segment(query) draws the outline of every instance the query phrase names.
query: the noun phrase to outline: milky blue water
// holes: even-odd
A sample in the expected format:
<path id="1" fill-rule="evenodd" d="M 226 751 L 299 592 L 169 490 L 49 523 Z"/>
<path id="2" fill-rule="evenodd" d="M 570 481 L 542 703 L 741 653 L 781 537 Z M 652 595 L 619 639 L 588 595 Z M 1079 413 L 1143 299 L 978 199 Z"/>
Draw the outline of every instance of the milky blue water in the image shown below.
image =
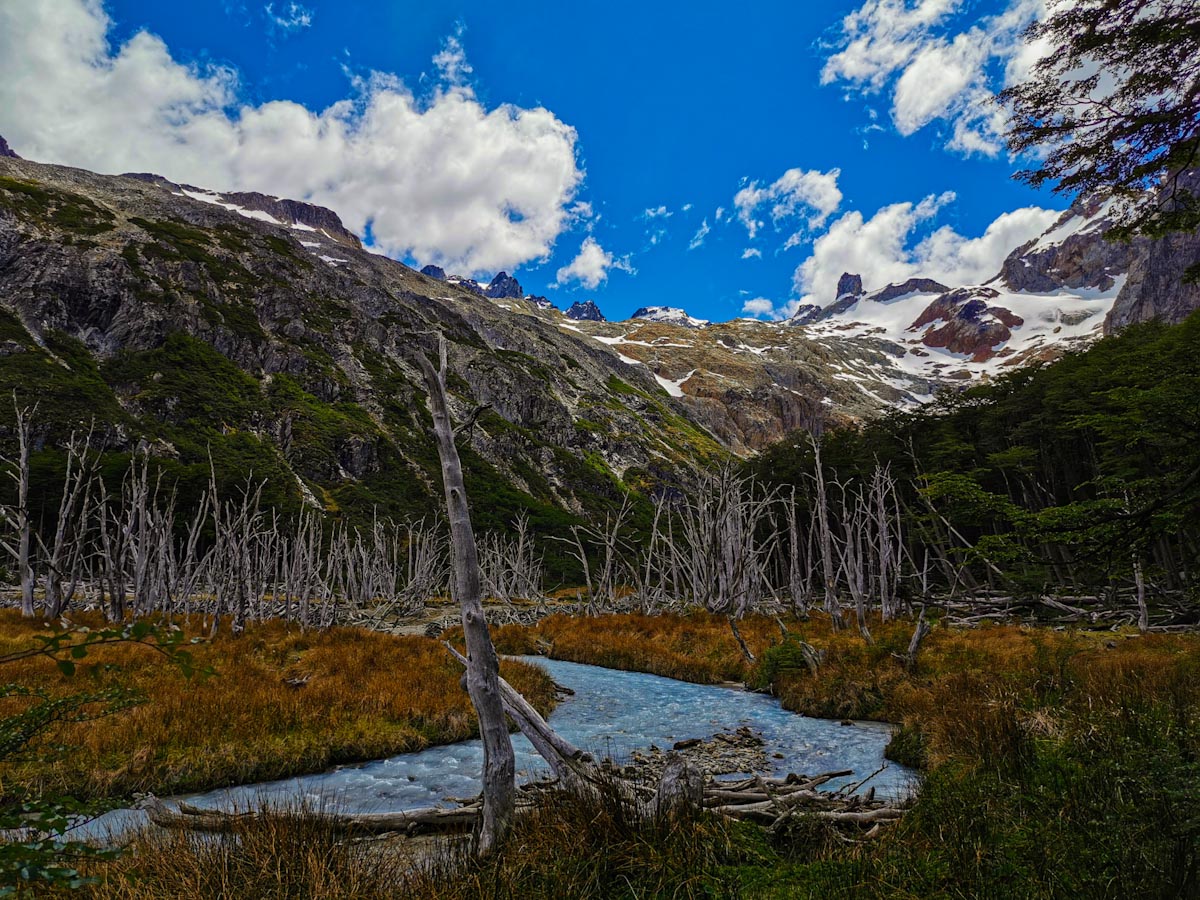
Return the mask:
<path id="1" fill-rule="evenodd" d="M 576 692 L 560 703 L 548 720 L 559 734 L 599 759 L 608 755 L 619 761 L 635 749 L 668 748 L 677 740 L 703 738 L 744 725 L 762 735 L 772 774 L 812 774 L 850 768 L 856 775 L 831 781 L 825 788 L 832 789 L 864 778 L 886 763 L 887 767 L 870 781 L 880 795 L 901 796 L 916 783 L 912 771 L 882 758 L 892 727 L 882 723 L 860 722 L 846 727 L 835 721 L 809 718 L 784 710 L 775 698 L 734 688 L 693 684 L 656 676 L 534 657 L 522 658 L 545 668 L 554 680 Z M 248 809 L 267 803 L 277 806 L 302 802 L 343 812 L 392 812 L 450 803 L 446 798 L 465 798 L 479 793 L 483 754 L 481 742 L 473 740 L 306 776 L 219 790 L 181 798 L 198 807 Z M 523 737 L 514 734 L 513 742 L 520 781 L 546 774 L 546 766 Z M 105 828 L 123 829 L 144 821 L 140 813 L 122 810 L 97 820 L 86 831 L 101 834 Z"/>

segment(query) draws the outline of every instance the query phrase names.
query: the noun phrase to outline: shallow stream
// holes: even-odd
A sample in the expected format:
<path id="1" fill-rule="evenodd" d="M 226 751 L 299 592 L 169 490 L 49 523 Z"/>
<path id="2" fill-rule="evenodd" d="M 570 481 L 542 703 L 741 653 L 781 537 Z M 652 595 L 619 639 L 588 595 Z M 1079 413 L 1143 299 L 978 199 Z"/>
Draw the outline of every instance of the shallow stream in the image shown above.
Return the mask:
<path id="1" fill-rule="evenodd" d="M 832 770 L 852 769 L 856 775 L 828 782 L 827 790 L 864 778 L 885 764 L 883 753 L 892 729 L 884 723 L 861 722 L 843 726 L 836 721 L 810 718 L 786 711 L 773 697 L 728 687 L 694 684 L 656 676 L 528 656 L 524 660 L 544 667 L 555 681 L 576 692 L 558 705 L 548 721 L 561 735 L 599 759 L 607 756 L 621 762 L 632 752 L 657 746 L 667 751 L 676 740 L 703 738 L 744 725 L 763 736 L 772 774 L 799 773 L 813 775 Z M 294 807 L 298 802 L 347 813 L 400 811 L 450 803 L 446 798 L 465 798 L 478 794 L 483 752 L 481 742 L 472 740 L 305 776 L 212 791 L 183 798 L 197 807 L 245 809 L 265 804 Z M 869 782 L 883 796 L 904 795 L 915 782 L 914 772 L 893 762 Z M 513 735 L 519 781 L 546 774 L 546 766 L 522 736 Z M 96 820 L 85 830 L 96 835 L 144 823 L 144 813 L 121 809 Z"/>

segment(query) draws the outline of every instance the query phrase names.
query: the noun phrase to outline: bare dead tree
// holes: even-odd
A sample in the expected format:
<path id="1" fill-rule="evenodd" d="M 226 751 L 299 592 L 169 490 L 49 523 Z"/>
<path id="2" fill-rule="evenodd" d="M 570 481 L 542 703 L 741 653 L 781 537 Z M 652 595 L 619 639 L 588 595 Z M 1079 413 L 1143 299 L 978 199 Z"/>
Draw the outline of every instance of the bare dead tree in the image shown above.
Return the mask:
<path id="1" fill-rule="evenodd" d="M 29 407 L 20 405 L 15 390 L 12 395 L 15 418 L 18 452 L 15 460 L 5 457 L 0 460 L 9 467 L 9 475 L 15 484 L 17 496 L 15 505 L 0 507 L 0 513 L 6 525 L 15 532 L 15 539 L 5 538 L 0 544 L 15 562 L 20 583 L 22 615 L 28 618 L 35 616 L 34 594 L 35 578 L 32 557 L 32 527 L 29 506 L 30 476 L 30 456 L 32 440 L 32 424 L 37 412 L 38 404 Z"/>
<path id="2" fill-rule="evenodd" d="M 824 591 L 823 600 L 825 610 L 830 616 L 835 630 L 845 626 L 836 590 L 837 574 L 833 543 L 834 539 L 829 518 L 829 506 L 827 484 L 822 458 L 822 446 L 823 438 L 818 429 L 810 429 L 808 433 L 814 455 L 814 468 L 813 477 L 815 490 L 814 521 L 817 529 Z"/>
<path id="3" fill-rule="evenodd" d="M 868 554 L 871 544 L 869 532 L 868 502 L 861 491 L 852 491 L 845 485 L 837 484 L 841 495 L 841 522 L 844 538 L 839 542 L 835 542 L 840 562 L 840 575 L 847 588 L 855 607 L 856 621 L 860 634 L 868 644 L 874 643 L 867 622 L 868 587 L 870 583 Z"/>
<path id="4" fill-rule="evenodd" d="M 44 604 L 47 617 L 54 618 L 61 616 L 77 590 L 81 580 L 87 533 L 87 522 L 90 511 L 91 483 L 94 476 L 94 459 L 90 452 L 91 430 L 83 439 L 73 433 L 67 442 L 63 491 L 61 497 L 53 533 L 48 543 L 38 534 L 38 540 L 44 560 Z"/>
<path id="5" fill-rule="evenodd" d="M 492 851 L 510 823 L 515 806 L 515 760 L 506 724 L 504 703 L 501 693 L 498 658 L 487 626 L 482 604 L 482 584 L 476 545 L 446 389 L 447 347 L 444 336 L 439 335 L 439 365 L 436 370 L 424 354 L 417 354 L 428 392 L 436 442 L 441 466 L 453 555 L 454 593 L 460 605 L 467 652 L 467 689 L 477 713 L 484 750 L 483 801 L 477 850 L 485 855 Z"/>
<path id="6" fill-rule="evenodd" d="M 773 533 L 766 529 L 776 494 L 758 491 L 751 480 L 741 478 L 728 465 L 717 473 L 704 477 L 696 491 L 675 511 L 679 524 L 679 539 L 670 538 L 668 550 L 676 559 L 683 583 L 677 586 L 685 591 L 689 601 L 727 618 L 732 633 L 744 655 L 753 662 L 754 657 L 740 634 L 737 622 L 748 612 L 759 607 L 769 594 L 768 562 L 777 542 Z"/>

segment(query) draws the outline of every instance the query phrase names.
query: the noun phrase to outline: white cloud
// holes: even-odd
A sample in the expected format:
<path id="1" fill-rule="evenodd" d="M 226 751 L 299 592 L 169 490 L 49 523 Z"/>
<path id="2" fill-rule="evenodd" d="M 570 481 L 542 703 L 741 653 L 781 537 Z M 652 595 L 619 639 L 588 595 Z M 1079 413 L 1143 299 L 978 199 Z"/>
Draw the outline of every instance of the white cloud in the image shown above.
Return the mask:
<path id="1" fill-rule="evenodd" d="M 745 248 L 741 256 L 741 259 L 759 258 L 763 257 L 760 249 L 756 248 Z"/>
<path id="2" fill-rule="evenodd" d="M 711 231 L 711 227 L 705 217 L 689 243 L 688 250 L 695 250 L 703 245 L 706 237 Z"/>
<path id="3" fill-rule="evenodd" d="M 769 318 L 776 321 L 788 319 L 794 314 L 799 305 L 799 300 L 790 300 L 777 305 L 770 299 L 762 297 L 757 297 L 743 302 L 742 312 L 749 316 Z"/>
<path id="4" fill-rule="evenodd" d="M 774 312 L 774 302 L 764 297 L 757 297 L 744 302 L 742 311 L 749 315 L 758 316 L 769 315 Z"/>
<path id="5" fill-rule="evenodd" d="M 545 108 L 486 107 L 462 80 L 470 71 L 457 36 L 449 39 L 436 59 L 440 80 L 421 98 L 394 77 L 378 73 L 352 81 L 350 96 L 317 113 L 289 100 L 240 106 L 237 74 L 225 68 L 179 64 L 161 39 L 143 30 L 118 47 L 109 44 L 110 19 L 99 0 L 6 0 L 0 4 L 0 130 L 26 157 L 111 172 L 152 170 L 170 178 L 220 190 L 257 190 L 330 206 L 359 234 L 369 222 L 380 251 L 469 272 L 491 272 L 548 256 L 557 237 L 576 220 L 571 207 L 584 175 L 576 156 L 576 132 Z"/>
<path id="6" fill-rule="evenodd" d="M 467 60 L 465 50 L 462 43 L 462 38 L 465 31 L 464 27 L 461 23 L 456 26 L 455 34 L 446 39 L 441 50 L 431 59 L 440 77 L 445 83 L 457 86 L 465 84 L 469 76 L 473 73 L 473 69 Z"/>
<path id="7" fill-rule="evenodd" d="M 850 90 L 865 95 L 891 90 L 893 124 L 901 134 L 909 135 L 938 120 L 947 124 L 947 147 L 969 154 L 997 155 L 1003 147 L 1004 112 L 990 101 L 995 90 L 1025 76 L 1033 62 L 1049 48 L 1025 45 L 1022 35 L 1026 25 L 1045 14 L 1047 0 L 1010 0 L 1000 13 L 983 17 L 968 26 L 956 15 L 964 11 L 964 0 L 921 0 L 911 6 L 904 0 L 868 0 L 842 20 L 838 51 L 829 56 L 822 71 L 822 83 L 844 82 Z"/>
<path id="8" fill-rule="evenodd" d="M 841 170 L 835 168 L 827 172 L 794 168 L 788 170 L 773 183 L 760 187 L 758 181 L 751 181 L 738 191 L 733 201 L 739 219 L 746 228 L 751 241 L 766 223 L 758 217 L 766 211 L 777 230 L 786 223 L 802 222 L 802 229 L 790 235 L 786 246 L 790 247 L 804 239 L 805 229 L 819 228 L 840 205 L 843 196 L 837 185 Z"/>
<path id="9" fill-rule="evenodd" d="M 575 280 L 588 289 L 594 289 L 607 279 L 609 270 L 618 270 L 633 274 L 637 271 L 630 264 L 628 257 L 617 258 L 603 248 L 590 234 L 584 240 L 577 255 L 571 263 L 558 269 L 556 276 L 556 285 L 560 286 Z"/>
<path id="10" fill-rule="evenodd" d="M 279 11 L 276 12 L 274 3 L 269 3 L 264 7 L 264 11 L 269 20 L 278 28 L 288 32 L 304 29 L 312 25 L 314 15 L 313 10 L 304 7 L 296 2 L 290 2 L 285 6 L 281 5 Z"/>
<path id="11" fill-rule="evenodd" d="M 655 208 L 647 208 L 642 215 L 644 219 L 649 220 L 657 218 L 669 218 L 674 214 L 664 206 L 661 205 Z"/>
<path id="12" fill-rule="evenodd" d="M 1058 211 L 1029 207 L 1002 214 L 991 223 L 980 237 L 968 238 L 945 224 L 913 245 L 912 239 L 915 229 L 956 198 L 951 191 L 938 196 L 930 195 L 917 204 L 906 202 L 885 206 L 867 220 L 860 211 L 849 211 L 834 222 L 826 233 L 814 242 L 812 253 L 794 272 L 794 292 L 804 303 L 827 304 L 834 299 L 837 281 L 843 272 L 862 274 L 864 286 L 870 290 L 918 276 L 932 278 L 952 286 L 980 283 L 997 274 L 1005 257 L 1019 245 L 1039 235 L 1062 214 Z"/>
<path id="13" fill-rule="evenodd" d="M 688 212 L 693 208 L 693 204 L 689 202 L 684 204 L 681 208 L 682 212 Z"/>

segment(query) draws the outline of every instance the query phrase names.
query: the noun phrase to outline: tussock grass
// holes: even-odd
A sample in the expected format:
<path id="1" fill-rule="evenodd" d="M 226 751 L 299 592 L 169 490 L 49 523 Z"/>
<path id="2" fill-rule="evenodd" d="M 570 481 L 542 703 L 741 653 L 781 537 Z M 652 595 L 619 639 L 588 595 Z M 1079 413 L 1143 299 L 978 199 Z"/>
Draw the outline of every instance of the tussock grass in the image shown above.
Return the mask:
<path id="1" fill-rule="evenodd" d="M 475 736 L 478 727 L 468 696 L 459 685 L 462 669 L 437 641 L 422 637 L 398 637 L 349 628 L 305 632 L 278 622 L 250 625 L 240 638 L 221 633 L 210 643 L 191 648 L 198 666 L 212 665 L 217 675 L 189 681 L 155 652 L 132 644 L 95 649 L 72 679 L 62 676 L 50 660 L 34 658 L 0 666 L 0 682 L 15 682 L 63 695 L 117 684 L 143 692 L 147 702 L 110 718 L 57 726 L 39 745 L 70 748 L 54 754 L 39 752 L 37 762 L 0 764 L 1 783 L 87 798 L 122 796 L 142 790 L 162 794 L 206 789 L 321 771 L 335 764 L 368 760 Z M 543 712 L 553 705 L 553 684 L 543 671 L 507 660 L 502 664 L 505 676 Z M 15 610 L 0 611 L 0 655 L 27 648 L 47 626 L 23 620 Z M 14 713 L 28 700 L 0 699 L 0 716 Z"/>
<path id="2" fill-rule="evenodd" d="M 535 808 L 519 817 L 497 852 L 482 860 L 471 855 L 469 842 L 460 838 L 419 839 L 416 843 L 396 838 L 361 842 L 338 840 L 309 809 L 283 810 L 260 822 L 239 824 L 232 833 L 218 836 L 147 831 L 136 837 L 127 854 L 112 863 L 96 865 L 89 873 L 103 880 L 88 893 L 104 900 L 217 900 L 221 898 L 411 898 L 415 900 L 535 900 L 638 897 L 719 898 L 734 896 L 738 876 L 722 867 L 744 856 L 738 831 L 724 821 L 703 813 L 645 819 L 636 815 L 617 790 L 603 790 L 587 797 L 546 791 Z"/>
<path id="3" fill-rule="evenodd" d="M 100 880 L 86 894 L 107 900 L 214 900 L 272 898 L 321 898 L 325 900 L 382 900 L 405 895 L 397 891 L 410 870 L 411 857 L 401 848 L 370 841 L 353 841 L 329 828 L 314 807 L 279 808 L 261 819 L 236 824 L 229 834 L 146 830 L 132 837 L 126 853 L 113 862 L 93 864 L 87 874 Z M 63 891 L 64 899 L 78 894 Z"/>

